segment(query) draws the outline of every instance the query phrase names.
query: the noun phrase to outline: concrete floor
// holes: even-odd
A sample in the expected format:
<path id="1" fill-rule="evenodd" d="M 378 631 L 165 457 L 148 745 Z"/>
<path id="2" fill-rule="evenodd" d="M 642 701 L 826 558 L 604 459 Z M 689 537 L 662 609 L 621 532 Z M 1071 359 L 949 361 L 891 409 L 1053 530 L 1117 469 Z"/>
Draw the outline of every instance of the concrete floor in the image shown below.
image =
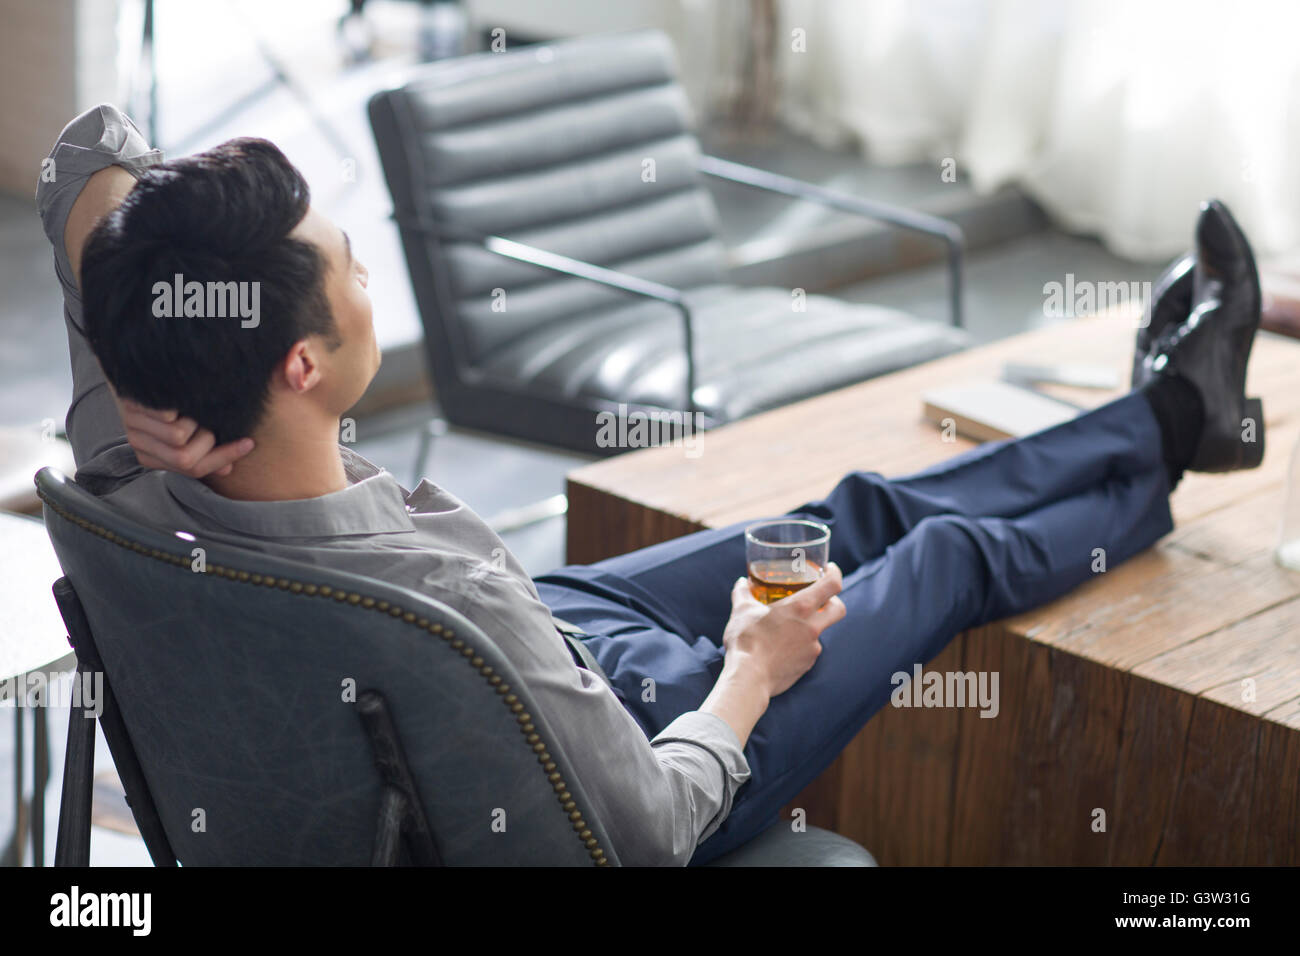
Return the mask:
<path id="1" fill-rule="evenodd" d="M 387 63 L 341 72 L 319 49 L 332 43 L 330 20 L 323 17 L 292 34 L 277 34 L 281 54 L 312 79 L 328 119 L 350 145 L 349 156 L 339 156 L 320 135 L 300 105 L 283 88 L 270 91 L 242 115 L 196 139 L 189 136 L 196 117 L 258 85 L 266 70 L 245 35 L 221 18 L 200 23 L 206 42 L 190 56 L 215 63 L 162 61 L 161 73 L 184 81 L 163 85 L 163 144 L 182 143 L 184 153 L 238 134 L 265 135 L 276 140 L 312 180 L 319 205 L 348 231 L 371 270 L 378 335 L 385 350 L 406 347 L 419 338 L 419 324 L 395 231 L 386 218 L 389 206 L 363 110 L 367 96 L 405 68 L 401 50 Z M 59 292 L 50 264 L 50 252 L 29 198 L 0 198 L 0 425 L 34 425 L 47 417 L 62 422 L 70 388 Z M 1076 280 L 1150 280 L 1158 273 L 1159 264 L 1130 262 L 1110 255 L 1094 241 L 1047 230 L 974 252 L 968 263 L 968 326 L 977 341 L 989 341 L 1045 323 L 1043 285 L 1074 273 Z M 562 491 L 565 473 L 586 460 L 579 455 L 455 431 L 439 439 L 425 473 L 486 517 Z M 716 147 L 746 161 L 766 161 L 788 173 L 904 202 L 926 202 L 939 193 L 935 178 L 926 169 L 873 169 L 844 154 L 825 154 L 790 142 L 729 144 L 719 137 Z M 357 451 L 392 471 L 408 488 L 414 481 L 416 447 L 430 408 L 419 404 L 358 421 Z M 790 211 L 788 202 L 756 202 L 751 195 L 724 187 L 716 192 L 729 244 L 796 229 L 812 232 L 837 222 L 836 216 L 813 210 Z M 945 274 L 937 264 L 847 285 L 835 291 L 846 299 L 896 306 L 942 322 L 946 299 Z M 505 538 L 530 573 L 539 574 L 563 562 L 563 520 L 553 519 Z M 139 840 L 96 827 L 92 844 L 92 864 L 144 865 L 150 862 Z M 12 829 L 13 710 L 0 711 L 0 835 Z M 67 713 L 50 713 L 52 782 L 48 798 L 48 858 L 52 858 Z M 354 159 L 356 178 L 339 177 L 340 162 Z M 98 767 L 112 766 L 101 738 Z M 160 21 L 159 31 L 183 28 Z M 984 201 L 966 190 L 968 203 Z M 949 191 L 942 201 L 960 204 Z"/>
<path id="2" fill-rule="evenodd" d="M 973 252 L 966 262 L 966 327 L 975 343 L 984 344 L 1058 320 L 1046 311 L 1044 285 L 1054 282 L 1065 285 L 1067 274 L 1073 274 L 1076 289 L 1084 282 L 1154 282 L 1165 264 L 1133 261 L 1115 257 L 1093 239 L 1069 235 L 1049 229 Z M 945 266 L 935 265 L 839 287 L 834 294 L 851 301 L 868 302 L 902 309 L 922 319 L 946 322 L 948 313 L 948 286 Z"/>

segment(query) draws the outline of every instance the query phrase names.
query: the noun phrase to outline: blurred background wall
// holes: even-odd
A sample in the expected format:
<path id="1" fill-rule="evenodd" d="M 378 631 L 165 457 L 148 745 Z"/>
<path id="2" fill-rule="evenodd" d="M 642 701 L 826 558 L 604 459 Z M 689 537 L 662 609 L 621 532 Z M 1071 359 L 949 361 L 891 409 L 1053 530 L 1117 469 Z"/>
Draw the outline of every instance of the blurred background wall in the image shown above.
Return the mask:
<path id="1" fill-rule="evenodd" d="M 118 64 L 119 0 L 0 0 L 0 190 L 31 196 L 35 187 L 34 171 L 68 118 L 105 98 L 120 95 Z"/>

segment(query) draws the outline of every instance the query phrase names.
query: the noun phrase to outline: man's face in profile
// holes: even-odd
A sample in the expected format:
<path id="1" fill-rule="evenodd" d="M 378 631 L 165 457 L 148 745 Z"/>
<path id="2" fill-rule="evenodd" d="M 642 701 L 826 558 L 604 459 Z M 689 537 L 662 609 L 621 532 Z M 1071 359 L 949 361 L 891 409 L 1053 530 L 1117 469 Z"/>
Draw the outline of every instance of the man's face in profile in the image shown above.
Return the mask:
<path id="1" fill-rule="evenodd" d="M 363 394 L 379 368 L 381 357 L 374 330 L 372 305 L 367 292 L 368 270 L 354 255 L 348 237 L 338 226 L 312 206 L 305 217 L 290 234 L 293 238 L 311 242 L 325 258 L 327 265 L 323 282 L 334 320 L 339 347 L 322 351 L 324 397 L 329 407 L 341 414 L 353 405 Z"/>

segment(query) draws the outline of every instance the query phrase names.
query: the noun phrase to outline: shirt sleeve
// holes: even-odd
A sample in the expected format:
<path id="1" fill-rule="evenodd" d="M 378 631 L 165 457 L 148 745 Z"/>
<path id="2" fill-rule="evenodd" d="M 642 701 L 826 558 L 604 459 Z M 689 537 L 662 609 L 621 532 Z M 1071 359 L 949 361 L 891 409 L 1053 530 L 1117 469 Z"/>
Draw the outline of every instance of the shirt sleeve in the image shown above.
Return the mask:
<path id="1" fill-rule="evenodd" d="M 694 840 L 697 845 L 713 834 L 730 813 L 736 791 L 750 776 L 749 766 L 734 730 L 719 715 L 692 710 L 681 715 L 661 731 L 650 743 L 661 765 L 674 768 L 682 777 L 697 781 L 721 777 L 721 788 L 707 793 L 708 801 L 693 817 L 693 828 L 698 834 Z M 714 814 L 700 827 L 709 810 Z"/>
<path id="2" fill-rule="evenodd" d="M 596 673 L 576 667 L 552 623 L 549 609 L 509 575 L 488 573 L 452 605 L 490 635 L 519 671 L 593 805 L 592 812 L 605 828 L 623 865 L 687 865 L 699 842 L 715 832 L 730 812 L 737 789 L 750 778 L 750 769 L 734 731 L 717 715 L 694 711 L 680 715 L 651 741 L 607 685 Z M 436 593 L 448 579 L 442 575 L 428 590 Z"/>
<path id="3" fill-rule="evenodd" d="M 65 249 L 65 227 L 72 207 L 89 177 L 109 165 L 120 165 L 138 177 L 146 167 L 162 162 L 162 151 L 150 148 L 144 137 L 132 121 L 110 104 L 102 104 L 81 114 L 65 127 L 42 166 L 36 193 L 36 205 L 46 235 L 53 247 L 55 272 L 63 290 L 65 320 L 73 378 L 73 394 L 65 425 L 80 475 L 86 464 L 126 443 L 125 431 L 100 366 L 84 338 L 81 295 Z M 105 456 L 98 464 L 139 469 L 133 456 L 118 452 Z"/>

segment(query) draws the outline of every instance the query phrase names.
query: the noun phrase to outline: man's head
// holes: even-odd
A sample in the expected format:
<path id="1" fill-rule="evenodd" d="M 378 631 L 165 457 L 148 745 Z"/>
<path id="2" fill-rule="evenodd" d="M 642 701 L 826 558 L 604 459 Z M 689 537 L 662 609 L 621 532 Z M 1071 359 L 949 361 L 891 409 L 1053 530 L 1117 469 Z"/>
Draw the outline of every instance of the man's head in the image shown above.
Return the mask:
<path id="1" fill-rule="evenodd" d="M 172 408 L 213 431 L 219 443 L 241 438 L 278 419 L 290 423 L 307 413 L 338 417 L 360 397 L 380 364 L 363 266 L 353 258 L 347 236 L 310 205 L 310 190 L 300 173 L 271 142 L 242 137 L 203 153 L 148 168 L 121 204 L 94 229 L 86 244 L 79 271 L 87 338 L 117 394 L 155 408 Z"/>

